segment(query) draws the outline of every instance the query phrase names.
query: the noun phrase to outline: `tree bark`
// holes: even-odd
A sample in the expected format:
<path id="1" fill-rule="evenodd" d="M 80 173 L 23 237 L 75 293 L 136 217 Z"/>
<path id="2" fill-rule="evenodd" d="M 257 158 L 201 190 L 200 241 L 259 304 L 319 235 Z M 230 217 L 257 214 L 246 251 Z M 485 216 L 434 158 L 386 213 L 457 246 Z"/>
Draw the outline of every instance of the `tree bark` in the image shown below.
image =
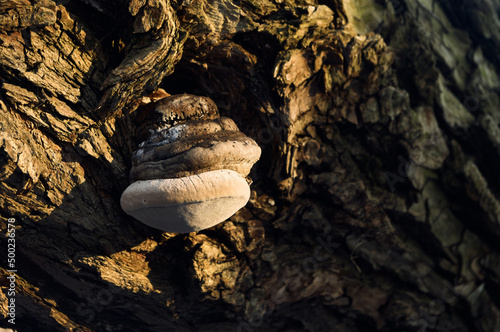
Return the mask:
<path id="1" fill-rule="evenodd" d="M 2 301 L 2 327 L 26 331 L 500 331 L 500 180 L 497 169 L 500 162 L 499 94 L 500 2 L 496 0 L 424 1 L 208 0 L 143 0 L 101 1 L 0 0 L 0 185 Z M 205 231 L 187 234 L 164 233 L 146 226 L 126 215 L 119 206 L 120 194 L 127 187 L 131 156 L 138 143 L 135 133 L 138 106 L 160 87 L 171 93 L 190 93 L 213 98 L 222 114 L 232 118 L 244 133 L 256 140 L 264 153 L 252 172 L 252 196 L 248 205 L 227 221 Z M 15 275 L 15 325 L 8 322 L 9 278 Z M 15 268 L 7 264 L 9 223 L 15 227 Z"/>

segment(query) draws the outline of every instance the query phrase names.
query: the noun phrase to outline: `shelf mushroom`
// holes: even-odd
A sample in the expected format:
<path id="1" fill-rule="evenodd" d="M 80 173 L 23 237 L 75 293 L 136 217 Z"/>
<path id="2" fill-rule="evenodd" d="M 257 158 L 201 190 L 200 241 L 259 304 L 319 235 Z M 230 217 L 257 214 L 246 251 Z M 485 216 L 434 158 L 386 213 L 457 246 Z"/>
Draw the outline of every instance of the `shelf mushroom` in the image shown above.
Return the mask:
<path id="1" fill-rule="evenodd" d="M 152 227 L 168 232 L 183 233 L 199 231 L 213 226 L 229 218 L 246 204 L 250 196 L 250 190 L 247 177 L 254 163 L 260 158 L 261 150 L 255 141 L 240 132 L 233 120 L 220 117 L 215 103 L 209 98 L 185 94 L 170 96 L 148 105 L 141 110 L 141 124 L 138 128 L 137 135 L 142 142 L 132 156 L 131 183 L 122 194 L 120 203 L 123 210 L 138 220 Z"/>

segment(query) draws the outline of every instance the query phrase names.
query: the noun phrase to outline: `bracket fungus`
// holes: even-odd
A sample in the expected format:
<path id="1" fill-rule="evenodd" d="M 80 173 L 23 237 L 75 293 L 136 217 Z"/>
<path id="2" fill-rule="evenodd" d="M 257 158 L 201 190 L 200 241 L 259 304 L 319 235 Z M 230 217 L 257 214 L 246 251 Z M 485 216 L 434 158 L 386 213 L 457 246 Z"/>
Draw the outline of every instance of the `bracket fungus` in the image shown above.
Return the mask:
<path id="1" fill-rule="evenodd" d="M 209 98 L 185 94 L 170 96 L 143 107 L 139 115 L 140 124 L 137 129 L 137 136 L 141 142 L 132 157 L 132 168 L 130 172 L 131 183 L 122 194 L 120 203 L 123 210 L 138 220 L 152 227 L 168 232 L 183 233 L 197 231 L 211 227 L 229 218 L 248 202 L 250 194 L 248 175 L 254 163 L 260 158 L 261 150 L 255 141 L 240 132 L 236 124 L 229 118 L 220 117 L 215 103 Z"/>

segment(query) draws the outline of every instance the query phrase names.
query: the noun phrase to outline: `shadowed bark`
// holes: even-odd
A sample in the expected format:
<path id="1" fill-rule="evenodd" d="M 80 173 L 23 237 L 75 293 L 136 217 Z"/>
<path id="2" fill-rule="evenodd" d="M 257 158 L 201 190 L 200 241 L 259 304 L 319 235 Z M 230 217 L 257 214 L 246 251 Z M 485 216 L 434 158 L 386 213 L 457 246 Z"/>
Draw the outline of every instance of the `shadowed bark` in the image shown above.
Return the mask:
<path id="1" fill-rule="evenodd" d="M 146 0 L 102 1 L 0 0 L 0 187 L 2 300 L 2 327 L 32 331 L 500 331 L 500 176 L 500 128 L 499 97 L 500 3 L 496 0 L 427 1 L 383 0 L 312 1 Z M 190 93 L 213 98 L 222 115 L 232 118 L 243 132 L 257 141 L 264 153 L 252 172 L 252 196 L 248 205 L 224 223 L 197 233 L 183 234 L 161 233 L 127 216 L 119 206 L 120 195 L 129 183 L 131 156 L 136 147 L 137 107 L 160 87 L 171 94 Z M 7 242 L 8 218 L 16 219 L 16 325 L 8 323 L 8 287 Z"/>

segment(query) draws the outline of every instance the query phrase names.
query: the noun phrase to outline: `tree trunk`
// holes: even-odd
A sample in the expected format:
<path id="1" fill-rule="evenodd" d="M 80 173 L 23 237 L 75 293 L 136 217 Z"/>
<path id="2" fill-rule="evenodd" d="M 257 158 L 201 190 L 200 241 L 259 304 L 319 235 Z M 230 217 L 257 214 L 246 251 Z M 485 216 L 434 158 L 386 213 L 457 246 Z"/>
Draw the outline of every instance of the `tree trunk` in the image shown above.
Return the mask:
<path id="1" fill-rule="evenodd" d="M 190 0 L 125 0 L 114 2 L 99 0 L 0 0 L 0 194 L 2 275 L 15 277 L 15 296 L 8 295 L 12 279 L 2 278 L 2 327 L 30 331 L 500 331 L 500 176 L 500 125 L 499 101 L 500 0 L 423 1 L 387 0 L 268 1 Z M 144 225 L 122 212 L 119 202 L 122 191 L 128 186 L 131 156 L 136 147 L 137 106 L 159 87 L 171 94 L 190 93 L 213 98 L 222 114 L 232 118 L 244 133 L 255 139 L 262 149 L 262 157 L 252 171 L 252 196 L 247 206 L 225 222 L 202 232 L 185 234 L 163 233 Z M 8 235 L 15 233 L 15 263 L 8 266 Z M 15 298 L 15 325 L 10 322 L 8 302 Z"/>

